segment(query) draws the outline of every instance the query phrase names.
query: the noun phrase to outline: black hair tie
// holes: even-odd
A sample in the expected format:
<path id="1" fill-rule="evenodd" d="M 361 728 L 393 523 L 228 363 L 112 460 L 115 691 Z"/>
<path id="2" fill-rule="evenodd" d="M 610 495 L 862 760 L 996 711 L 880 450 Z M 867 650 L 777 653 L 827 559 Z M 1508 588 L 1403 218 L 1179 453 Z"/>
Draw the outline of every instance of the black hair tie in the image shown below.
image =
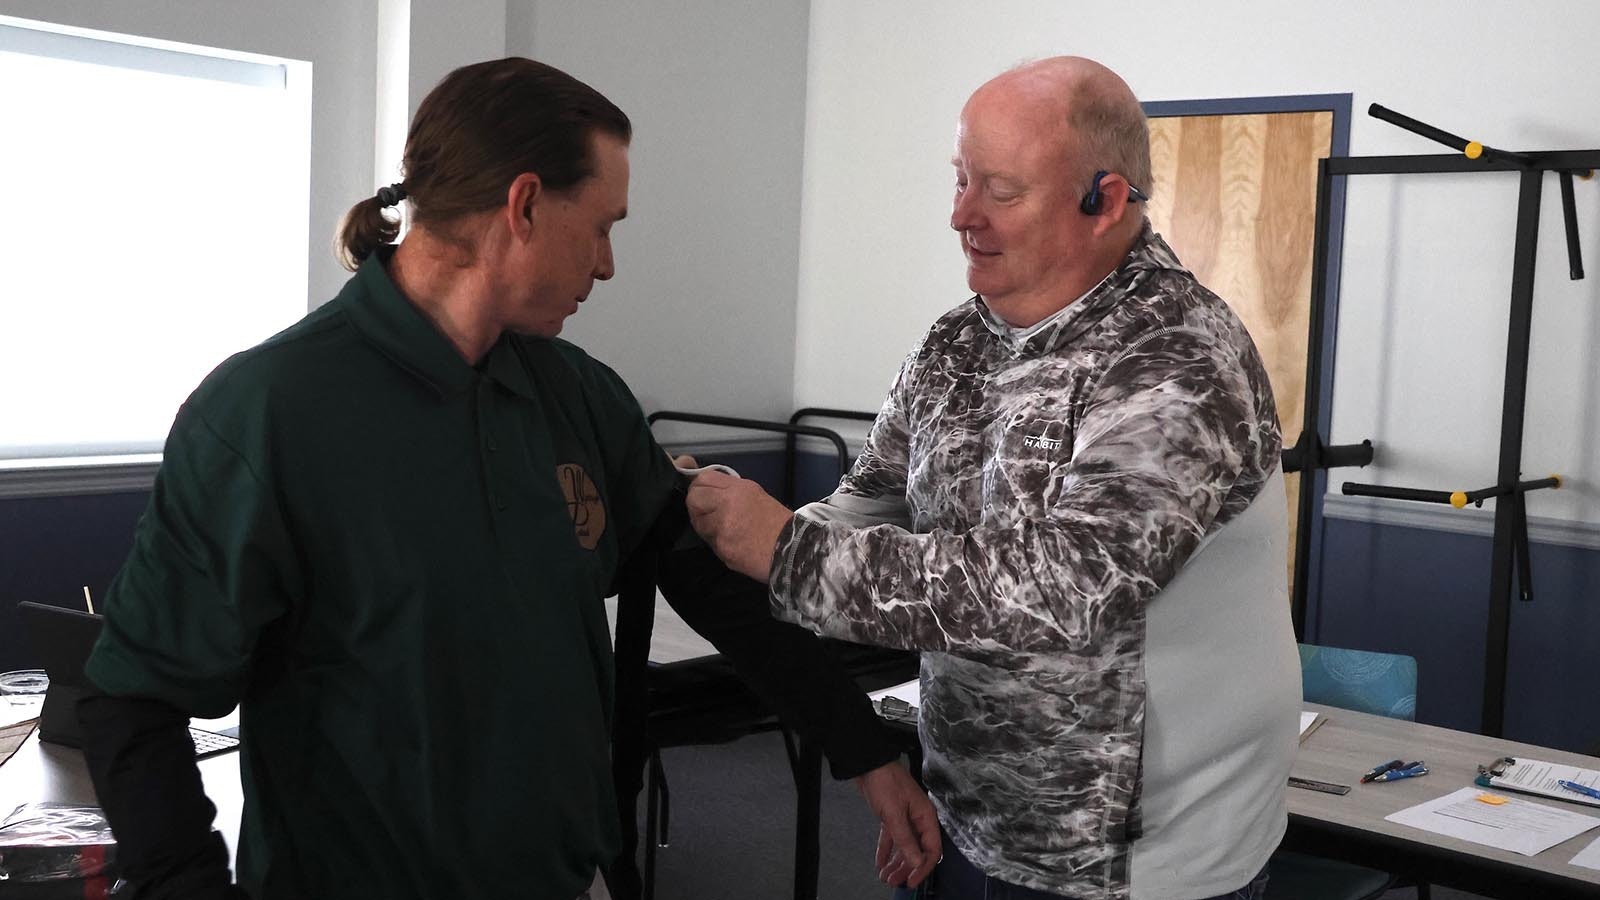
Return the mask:
<path id="1" fill-rule="evenodd" d="M 382 207 L 390 207 L 398 204 L 408 196 L 402 182 L 382 187 L 375 194 Z"/>

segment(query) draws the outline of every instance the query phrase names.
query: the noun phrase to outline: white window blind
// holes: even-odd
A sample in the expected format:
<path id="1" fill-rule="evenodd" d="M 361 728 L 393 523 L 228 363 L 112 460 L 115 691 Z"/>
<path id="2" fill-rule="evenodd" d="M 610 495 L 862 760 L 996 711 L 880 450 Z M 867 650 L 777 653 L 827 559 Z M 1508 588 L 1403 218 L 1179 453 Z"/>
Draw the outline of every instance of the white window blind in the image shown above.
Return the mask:
<path id="1" fill-rule="evenodd" d="M 158 452 L 182 399 L 222 360 L 286 327 L 307 311 L 311 64 L 0 18 L 0 168 L 6 178 L 0 234 L 0 468 L 52 460 Z"/>

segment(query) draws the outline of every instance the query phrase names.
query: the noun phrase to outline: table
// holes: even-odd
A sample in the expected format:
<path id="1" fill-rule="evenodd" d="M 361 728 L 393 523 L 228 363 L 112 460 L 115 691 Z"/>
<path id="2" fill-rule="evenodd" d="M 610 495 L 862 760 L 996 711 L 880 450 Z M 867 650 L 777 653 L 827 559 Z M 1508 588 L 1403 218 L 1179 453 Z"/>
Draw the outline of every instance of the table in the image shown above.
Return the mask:
<path id="1" fill-rule="evenodd" d="M 1600 897 L 1600 871 L 1571 865 L 1571 857 L 1600 837 L 1600 830 L 1591 831 L 1530 857 L 1385 821 L 1385 816 L 1472 785 L 1478 766 L 1501 756 L 1528 757 L 1589 768 L 1600 768 L 1600 758 L 1314 704 L 1305 705 L 1327 717 L 1304 741 L 1291 771 L 1295 776 L 1353 786 L 1345 796 L 1289 788 L 1289 828 L 1282 847 L 1339 859 L 1487 896 L 1519 900 L 1557 900 Z M 1359 784 L 1359 776 L 1380 762 L 1396 758 L 1426 760 L 1429 776 L 1384 783 Z M 1600 817 L 1600 810 L 1536 796 L 1512 794 L 1532 801 Z"/>

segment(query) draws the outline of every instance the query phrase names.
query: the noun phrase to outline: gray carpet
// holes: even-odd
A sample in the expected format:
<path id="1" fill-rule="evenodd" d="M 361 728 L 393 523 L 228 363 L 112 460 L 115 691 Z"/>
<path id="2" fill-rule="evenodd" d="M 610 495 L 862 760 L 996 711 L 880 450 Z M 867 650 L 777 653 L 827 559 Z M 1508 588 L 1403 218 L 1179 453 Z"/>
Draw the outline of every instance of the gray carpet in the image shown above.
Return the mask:
<path id="1" fill-rule="evenodd" d="M 669 846 L 657 852 L 657 900 L 778 900 L 792 896 L 795 795 L 780 735 L 763 733 L 726 745 L 670 749 L 663 754 L 671 795 Z M 891 893 L 876 880 L 872 859 L 878 825 L 851 784 L 829 781 L 823 784 L 819 900 L 887 900 Z M 1433 900 L 1478 900 L 1475 895 L 1436 886 L 1432 891 Z M 1415 889 L 1392 890 L 1382 900 L 1413 900 Z"/>

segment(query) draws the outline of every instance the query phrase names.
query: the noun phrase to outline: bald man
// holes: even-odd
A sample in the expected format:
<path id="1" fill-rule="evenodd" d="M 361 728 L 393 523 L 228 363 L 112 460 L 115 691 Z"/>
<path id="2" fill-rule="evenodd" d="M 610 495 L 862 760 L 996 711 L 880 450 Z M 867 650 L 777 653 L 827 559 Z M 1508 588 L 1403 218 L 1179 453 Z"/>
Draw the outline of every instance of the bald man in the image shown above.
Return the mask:
<path id="1" fill-rule="evenodd" d="M 988 897 L 1165 900 L 1261 897 L 1266 861 L 1286 830 L 1285 781 L 1297 744 L 1299 671 L 1285 588 L 1286 529 L 1276 408 L 1262 361 L 1238 317 L 1188 272 L 1142 214 L 1150 179 L 1148 135 L 1141 107 L 1120 77 L 1090 60 L 1060 57 L 1017 68 L 980 87 L 963 109 L 957 131 L 953 214 L 974 297 L 939 318 L 904 363 L 855 466 L 829 498 L 791 513 L 750 483 L 719 475 L 698 478 L 688 500 L 695 525 L 730 566 L 769 582 L 776 615 L 829 636 L 922 651 L 920 723 L 926 778 L 947 840 L 931 881 L 939 899 Z M 880 850 L 881 875 L 897 884 L 909 865 Z"/>

